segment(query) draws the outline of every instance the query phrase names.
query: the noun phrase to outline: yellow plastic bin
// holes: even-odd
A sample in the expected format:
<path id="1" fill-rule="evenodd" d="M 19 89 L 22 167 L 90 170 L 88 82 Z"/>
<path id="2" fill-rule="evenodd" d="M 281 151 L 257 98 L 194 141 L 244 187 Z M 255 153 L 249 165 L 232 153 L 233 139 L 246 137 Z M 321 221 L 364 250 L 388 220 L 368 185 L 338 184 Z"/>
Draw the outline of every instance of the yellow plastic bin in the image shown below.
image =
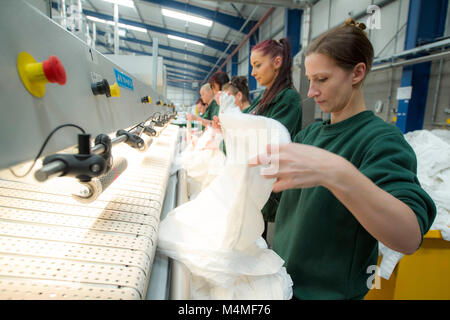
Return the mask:
<path id="1" fill-rule="evenodd" d="M 380 279 L 380 289 L 372 288 L 364 298 L 368 300 L 450 300 L 450 241 L 443 240 L 439 230 L 430 230 L 424 237 L 421 248 L 412 255 L 404 255 L 395 268 L 389 280 Z M 382 258 L 379 257 L 378 266 Z"/>

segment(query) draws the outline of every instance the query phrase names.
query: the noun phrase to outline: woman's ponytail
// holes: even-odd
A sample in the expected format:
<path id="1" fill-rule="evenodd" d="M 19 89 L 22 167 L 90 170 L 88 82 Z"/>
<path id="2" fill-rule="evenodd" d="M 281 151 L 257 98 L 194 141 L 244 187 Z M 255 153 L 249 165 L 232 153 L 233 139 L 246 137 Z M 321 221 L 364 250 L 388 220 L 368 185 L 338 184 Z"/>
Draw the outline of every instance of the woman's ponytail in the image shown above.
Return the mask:
<path id="1" fill-rule="evenodd" d="M 278 74 L 273 84 L 269 89 L 265 91 L 262 97 L 254 111 L 255 114 L 263 114 L 267 109 L 273 99 L 284 89 L 293 87 L 292 74 L 292 55 L 290 42 L 287 38 L 283 38 L 279 41 L 273 40 L 266 40 L 258 44 L 252 48 L 252 51 L 261 50 L 263 55 L 269 54 L 272 58 L 279 56 L 282 58 L 282 64 Z"/>

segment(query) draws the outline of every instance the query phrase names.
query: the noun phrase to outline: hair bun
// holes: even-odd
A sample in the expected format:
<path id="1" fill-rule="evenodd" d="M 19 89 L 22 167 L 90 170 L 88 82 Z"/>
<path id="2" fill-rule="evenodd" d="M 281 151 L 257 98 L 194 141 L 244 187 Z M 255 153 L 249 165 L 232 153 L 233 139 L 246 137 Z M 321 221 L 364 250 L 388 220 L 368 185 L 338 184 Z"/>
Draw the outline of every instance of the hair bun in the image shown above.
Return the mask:
<path id="1" fill-rule="evenodd" d="M 242 87 L 243 85 L 247 86 L 248 81 L 246 77 L 242 76 L 236 76 L 232 77 L 232 78 L 230 82 L 231 84 L 232 85 L 236 87 Z"/>
<path id="2" fill-rule="evenodd" d="M 366 29 L 366 25 L 363 23 L 358 22 L 353 19 L 353 18 L 350 17 L 345 20 L 344 25 L 349 26 L 354 26 L 362 30 L 364 30 Z"/>

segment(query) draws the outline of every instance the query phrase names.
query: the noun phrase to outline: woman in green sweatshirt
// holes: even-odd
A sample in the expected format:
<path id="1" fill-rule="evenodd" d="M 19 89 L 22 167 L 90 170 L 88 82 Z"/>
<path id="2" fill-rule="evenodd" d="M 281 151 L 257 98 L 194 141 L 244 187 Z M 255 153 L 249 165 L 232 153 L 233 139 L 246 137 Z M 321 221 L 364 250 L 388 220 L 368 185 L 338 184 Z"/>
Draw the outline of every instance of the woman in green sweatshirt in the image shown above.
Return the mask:
<path id="1" fill-rule="evenodd" d="M 293 139 L 297 133 L 301 130 L 302 122 L 302 109 L 300 96 L 293 86 L 292 75 L 292 56 L 290 44 L 286 38 L 279 41 L 269 39 L 261 42 L 254 46 L 251 51 L 250 61 L 252 68 L 252 75 L 260 85 L 266 88 L 252 103 L 248 108 L 241 112 L 251 114 L 260 115 L 277 120 L 285 126 Z M 268 221 L 273 223 L 281 194 L 272 193 L 268 201 L 263 208 L 262 211 L 265 223 L 265 230 L 262 237 L 266 238 Z"/>
<path id="2" fill-rule="evenodd" d="M 214 117 L 218 115 L 219 111 L 219 106 L 216 102 L 214 98 L 214 92 L 209 83 L 206 83 L 201 87 L 200 92 L 202 102 L 207 105 L 205 112 L 200 116 L 189 114 L 186 117 L 189 122 L 193 120 L 201 122 L 204 127 L 210 126 Z"/>
<path id="3" fill-rule="evenodd" d="M 313 123 L 299 133 L 291 144 L 279 146 L 279 153 L 259 157 L 259 163 L 278 165 L 278 171 L 264 176 L 277 179 L 272 190 L 276 192 L 284 190 L 276 215 L 273 248 L 285 261 L 287 270 L 293 280 L 294 297 L 298 299 L 362 299 L 369 290 L 373 276 L 372 266 L 377 264 L 378 240 L 393 250 L 412 255 L 420 246 L 424 235 L 429 229 L 436 215 L 436 209 L 433 201 L 421 187 L 416 175 L 417 163 L 415 154 L 398 129 L 382 120 L 366 109 L 362 87 L 363 81 L 371 67 L 373 59 L 373 48 L 364 31 L 365 26 L 349 18 L 345 24 L 330 30 L 313 41 L 306 52 L 305 67 L 306 75 L 310 81 L 308 96 L 314 98 L 324 112 L 332 113 L 329 121 Z"/>

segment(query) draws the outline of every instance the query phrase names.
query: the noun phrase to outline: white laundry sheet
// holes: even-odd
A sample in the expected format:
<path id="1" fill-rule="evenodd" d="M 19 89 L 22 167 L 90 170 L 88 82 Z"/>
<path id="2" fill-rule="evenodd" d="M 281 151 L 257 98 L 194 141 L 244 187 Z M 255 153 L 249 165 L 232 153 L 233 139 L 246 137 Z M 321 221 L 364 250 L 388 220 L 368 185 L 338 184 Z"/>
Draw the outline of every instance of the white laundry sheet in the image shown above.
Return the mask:
<path id="1" fill-rule="evenodd" d="M 444 240 L 450 241 L 450 135 L 443 130 L 419 130 L 405 133 L 405 138 L 415 152 L 417 157 L 417 176 L 424 190 L 428 193 L 435 203 L 437 210 L 437 215 L 430 230 L 439 230 Z M 403 254 L 395 251 L 379 243 L 379 247 L 382 258 L 379 273 L 382 278 L 389 279 L 395 267 L 403 256 Z"/>
<path id="2" fill-rule="evenodd" d="M 187 191 L 189 199 L 193 199 L 217 177 L 222 171 L 225 165 L 226 156 L 219 148 L 221 142 L 223 138 L 221 133 L 209 126 L 199 138 L 194 137 L 190 139 L 190 142 L 176 161 L 178 162 L 180 167 L 186 170 L 187 176 Z"/>
<path id="3" fill-rule="evenodd" d="M 290 299 L 292 295 L 292 281 L 283 266 L 284 262 L 274 251 L 269 249 L 261 236 L 264 226 L 261 210 L 270 196 L 274 181 L 262 177 L 260 173 L 261 167 L 248 167 L 248 160 L 265 151 L 267 144 L 282 144 L 290 142 L 290 136 L 286 128 L 275 120 L 260 116 L 242 114 L 234 103 L 234 97 L 221 95 L 221 110 L 219 116 L 227 151 L 227 159 L 225 165 L 218 176 L 192 200 L 172 210 L 159 225 L 158 251 L 184 264 L 191 271 L 191 299 Z"/>

